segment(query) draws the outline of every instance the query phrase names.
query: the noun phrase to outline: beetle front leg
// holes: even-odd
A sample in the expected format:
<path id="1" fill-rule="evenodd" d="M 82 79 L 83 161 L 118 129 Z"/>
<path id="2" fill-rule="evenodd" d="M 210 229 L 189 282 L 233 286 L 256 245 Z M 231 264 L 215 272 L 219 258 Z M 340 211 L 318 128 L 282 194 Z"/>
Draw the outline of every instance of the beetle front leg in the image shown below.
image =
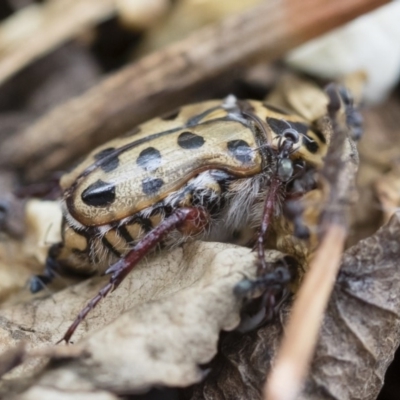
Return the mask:
<path id="1" fill-rule="evenodd" d="M 279 192 L 282 184 L 279 179 L 273 178 L 268 191 L 267 195 L 265 199 L 262 218 L 260 228 L 258 233 L 257 240 L 255 247 L 257 251 L 258 260 L 257 277 L 262 276 L 268 272 L 268 265 L 265 260 L 265 245 L 264 243 L 266 234 L 271 222 L 276 205 L 278 202 Z"/>
<path id="2" fill-rule="evenodd" d="M 294 257 L 286 256 L 276 261 L 271 262 L 266 262 L 269 271 L 260 276 L 255 279 L 244 279 L 237 284 L 234 289 L 234 293 L 239 297 L 244 299 L 244 306 L 241 313 L 241 322 L 238 331 L 245 332 L 254 329 L 263 323 L 270 320 L 278 314 L 279 308 L 282 303 L 290 294 L 289 285 L 297 275 L 298 264 Z"/>
<path id="3" fill-rule="evenodd" d="M 56 276 L 56 272 L 59 268 L 59 264 L 56 260 L 60 248 L 60 244 L 58 243 L 51 246 L 46 260 L 45 268 L 42 274 L 32 276 L 29 282 L 29 288 L 32 293 L 36 293 L 44 289 L 47 285 L 51 283 Z"/>
<path id="4" fill-rule="evenodd" d="M 203 208 L 188 208 L 176 209 L 172 214 L 146 235 L 122 258 L 105 271 L 106 274 L 111 274 L 110 280 L 86 306 L 79 314 L 67 331 L 63 337 L 58 343 L 65 341 L 67 344 L 76 329 L 86 316 L 99 302 L 103 298 L 111 291 L 116 289 L 131 271 L 163 238 L 167 234 L 173 230 L 177 229 L 184 232 L 193 232 L 197 229 L 203 229 L 208 221 L 208 214 Z"/>

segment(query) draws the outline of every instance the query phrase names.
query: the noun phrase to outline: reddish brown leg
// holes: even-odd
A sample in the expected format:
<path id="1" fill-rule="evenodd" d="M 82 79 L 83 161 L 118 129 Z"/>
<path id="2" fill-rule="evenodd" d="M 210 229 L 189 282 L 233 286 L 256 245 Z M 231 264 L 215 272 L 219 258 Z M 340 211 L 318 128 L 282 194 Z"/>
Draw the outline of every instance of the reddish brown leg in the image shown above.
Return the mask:
<path id="1" fill-rule="evenodd" d="M 175 229 L 180 228 L 184 228 L 188 225 L 204 226 L 204 220 L 206 216 L 205 212 L 201 209 L 195 208 L 182 208 L 177 210 L 162 222 L 135 245 L 133 249 L 106 271 L 106 274 L 111 274 L 110 280 L 86 306 L 79 314 L 62 338 L 58 343 L 65 341 L 67 344 L 76 329 L 86 316 L 99 302 L 103 298 L 111 291 L 116 289 L 129 273 L 147 253 L 158 244 L 166 234 Z"/>
<path id="2" fill-rule="evenodd" d="M 280 189 L 282 182 L 279 178 L 275 177 L 272 180 L 265 200 L 261 224 L 258 234 L 256 246 L 258 258 L 258 262 L 257 276 L 261 276 L 267 273 L 268 266 L 265 260 L 265 247 L 264 243 L 266 234 L 269 226 L 273 217 L 273 213 L 278 202 L 278 198 Z"/>

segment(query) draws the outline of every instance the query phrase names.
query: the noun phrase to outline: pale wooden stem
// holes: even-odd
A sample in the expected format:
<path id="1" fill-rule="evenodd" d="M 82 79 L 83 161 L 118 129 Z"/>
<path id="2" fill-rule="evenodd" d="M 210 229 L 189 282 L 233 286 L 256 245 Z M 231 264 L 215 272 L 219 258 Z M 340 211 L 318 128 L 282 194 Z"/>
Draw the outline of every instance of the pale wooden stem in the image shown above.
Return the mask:
<path id="1" fill-rule="evenodd" d="M 112 16 L 115 12 L 115 6 L 113 0 L 51 0 L 42 5 L 33 4 L 20 10 L 0 24 L 0 85 L 29 64 L 81 33 L 85 30 Z"/>
<path id="2" fill-rule="evenodd" d="M 264 395 L 264 399 L 271 400 L 294 400 L 300 391 L 304 380 L 308 372 L 310 364 L 315 348 L 324 313 L 338 273 L 346 235 L 346 227 L 333 223 L 327 227 L 327 231 L 311 263 L 310 268 L 298 293 L 285 333 L 281 347 L 278 353 L 275 365 L 266 383 Z"/>

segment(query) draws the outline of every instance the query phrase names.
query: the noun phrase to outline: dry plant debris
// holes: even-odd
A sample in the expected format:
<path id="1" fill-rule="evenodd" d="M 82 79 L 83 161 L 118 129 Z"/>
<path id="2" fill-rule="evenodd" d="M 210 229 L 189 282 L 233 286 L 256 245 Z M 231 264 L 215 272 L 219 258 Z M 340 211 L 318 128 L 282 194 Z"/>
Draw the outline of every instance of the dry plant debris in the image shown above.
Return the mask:
<path id="1" fill-rule="evenodd" d="M 67 0 L 50 0 L 42 5 L 33 4 L 22 9 L 0 26 L 0 83 L 4 82 L 23 68 L 45 54 L 51 51 L 56 47 L 75 37 L 94 24 L 111 16 L 115 10 L 114 2 L 110 0 L 76 0 L 72 3 Z"/>
<path id="2" fill-rule="evenodd" d="M 383 383 L 385 371 L 399 343 L 400 316 L 400 298 L 398 294 L 400 282 L 399 263 L 400 249 L 398 238 L 400 227 L 400 215 L 397 211 L 388 224 L 383 227 L 374 235 L 361 241 L 344 253 L 339 275 L 326 311 L 310 374 L 299 400 L 358 399 L 372 400 L 376 398 Z M 284 329 L 283 324 L 289 312 L 290 304 L 286 304 L 281 310 L 281 318 L 247 335 L 233 334 L 223 338 L 218 356 L 211 365 L 211 372 L 202 383 L 194 388 L 191 399 L 223 399 L 235 397 L 257 399 L 261 398 L 261 388 L 266 376 L 270 369 L 280 341 L 280 336 Z"/>
<path id="3" fill-rule="evenodd" d="M 203 375 L 196 365 L 210 361 L 214 353 L 219 330 L 232 328 L 238 321 L 239 304 L 232 294 L 232 288 L 244 275 L 254 274 L 252 255 L 248 249 L 219 244 L 195 243 L 166 255 L 153 258 L 146 264 L 138 267 L 119 290 L 97 309 L 77 335 L 81 335 L 89 328 L 89 335 L 77 345 L 47 349 L 48 344 L 59 337 L 84 300 L 93 294 L 101 283 L 98 278 L 28 304 L 12 306 L 2 312 L 2 344 L 8 348 L 17 344 L 22 337 L 29 343 L 27 353 L 49 355 L 58 361 L 41 370 L 42 364 L 33 363 L 34 359 L 22 370 L 18 369 L 7 376 L 15 386 L 21 386 L 36 367 L 39 371 L 34 384 L 19 398 L 30 399 L 39 394 L 68 395 L 65 381 L 72 387 L 85 387 L 91 390 L 136 391 L 147 385 L 164 383 L 173 386 L 185 386 L 200 380 Z M 383 374 L 399 342 L 399 321 L 398 270 L 400 217 L 398 213 L 377 234 L 359 243 L 345 252 L 339 277 L 326 313 L 310 376 L 301 399 L 325 398 L 374 399 L 383 382 Z M 282 308 L 282 317 L 256 331 L 245 334 L 233 333 L 225 336 L 220 346 L 222 350 L 209 367 L 209 373 L 199 387 L 195 387 L 192 398 L 224 398 L 235 391 L 239 398 L 260 398 L 262 383 L 278 346 L 283 327 L 282 322 L 289 312 L 290 301 Z M 282 256 L 275 252 L 270 257 Z M 216 375 L 219 383 L 215 386 Z"/>
<path id="4" fill-rule="evenodd" d="M 138 54 L 145 54 L 163 47 L 190 34 L 194 29 L 198 29 L 210 23 L 218 21 L 227 16 L 237 14 L 257 4 L 261 3 L 261 0 L 221 0 L 217 1 L 211 0 L 182 0 L 175 5 L 165 18 L 160 21 L 154 28 L 147 32 L 139 48 Z"/>
<path id="5" fill-rule="evenodd" d="M 327 204 L 321 205 L 321 215 L 318 222 L 320 226 L 319 236 L 323 236 L 320 245 L 311 260 L 309 268 L 297 296 L 286 330 L 282 345 L 277 357 L 275 366 L 266 382 L 264 398 L 272 400 L 294 400 L 300 391 L 304 380 L 308 372 L 308 367 L 313 355 L 322 317 L 331 293 L 340 265 L 340 261 L 347 234 L 346 220 L 345 215 L 354 198 L 355 175 L 358 164 L 358 157 L 355 145 L 351 138 L 351 132 L 340 114 L 340 99 L 335 85 L 331 84 L 326 89 L 329 100 L 327 108 L 331 123 L 330 130 L 330 143 L 321 173 L 329 192 Z M 311 96 L 304 95 L 306 100 L 317 97 L 315 92 L 311 91 Z M 290 94 L 290 87 L 285 91 Z M 287 381 L 292 382 L 288 386 Z"/>
<path id="6" fill-rule="evenodd" d="M 238 325 L 241 301 L 233 292 L 234 286 L 245 277 L 253 278 L 255 271 L 254 254 L 246 248 L 223 244 L 198 242 L 152 258 L 138 266 L 119 289 L 96 309 L 76 333 L 74 340 L 78 340 L 86 333 L 84 340 L 75 345 L 47 348 L 60 338 L 85 301 L 94 295 L 104 282 L 104 278 L 91 279 L 57 293 L 25 303 L 10 306 L 2 310 L 2 329 L 0 342 L 3 350 L 14 347 L 23 338 L 28 344 L 28 353 L 38 349 L 44 349 L 44 355 L 67 359 L 40 372 L 32 390 L 37 393 L 38 388 L 55 390 L 67 375 L 73 388 L 75 378 L 77 383 L 85 379 L 93 387 L 106 389 L 115 392 L 138 392 L 155 385 L 163 385 L 184 387 L 200 381 L 205 376 L 198 366 L 209 362 L 216 353 L 218 337 L 221 330 L 230 330 Z M 33 358 L 11 374 L 6 379 L 24 379 L 43 365 Z M 282 257 L 281 253 L 273 251 L 268 254 L 269 261 Z"/>
<path id="7" fill-rule="evenodd" d="M 155 26 L 161 22 L 163 17 L 169 10 L 171 6 L 170 0 L 115 0 L 116 9 L 122 22 L 126 25 L 134 30 L 144 30 Z"/>
<path id="8" fill-rule="evenodd" d="M 92 278 L 55 292 L 51 286 L 44 295 L 32 297 L 23 286 L 45 254 L 35 241 L 28 240 L 22 245 L 18 237 L 24 229 L 42 237 L 42 244 L 53 237 L 43 225 L 28 221 L 8 228 L 16 236 L 0 243 L 0 297 L 3 301 L 0 313 L 0 394 L 11 399 L 117 399 L 121 395 L 139 393 L 158 386 L 186 388 L 180 395 L 188 399 L 262 398 L 262 387 L 279 348 L 293 300 L 287 298 L 280 310 L 280 317 L 245 335 L 234 330 L 238 323 L 243 301 L 233 294 L 233 289 L 243 277 L 254 277 L 253 255 L 248 248 L 216 243 L 193 243 L 150 257 L 139 265 L 118 290 L 98 306 L 76 333 L 74 346 L 54 346 L 83 305 L 104 283 L 104 277 Z M 53 104 L 53 96 L 33 96 L 29 112 L 1 117 L 0 123 L 12 125 L 0 149 L 2 167 L 11 170 L 11 177 L 16 180 L 15 167 L 26 179 L 36 180 L 76 160 L 95 145 L 166 109 L 229 89 L 235 76 L 246 73 L 255 59 L 271 60 L 296 45 L 386 1 L 341 1 L 330 7 L 320 0 L 308 0 L 304 2 L 286 2 L 282 13 L 282 3 L 269 1 L 211 27 L 195 32 L 191 37 L 161 49 L 104 80 L 88 92 L 45 114 L 27 129 L 21 129 Z M 367 138 L 361 142 L 360 200 L 353 210 L 349 243 L 357 243 L 342 256 L 341 270 L 325 315 L 310 373 L 299 399 L 375 399 L 382 385 L 385 371 L 399 343 L 399 289 L 398 272 L 400 215 L 396 211 L 398 203 L 398 116 L 399 101 L 394 98 L 380 110 L 367 112 Z M 24 47 L 8 39 L 0 67 L 5 79 L 66 40 L 78 35 L 83 27 L 90 29 L 83 34 L 91 36 L 91 27 L 115 12 L 114 2 L 85 0 L 69 4 L 62 2 L 51 23 L 53 37 L 44 37 L 39 30 L 25 44 L 38 41 L 23 55 Z M 283 85 L 285 107 L 295 110 L 310 121 L 325 114 L 326 99 L 308 86 L 308 102 L 298 103 L 297 83 L 289 78 Z M 348 174 L 337 187 L 344 196 L 330 205 L 337 210 L 353 198 L 352 180 L 356 163 L 350 148 L 343 153 Z M 69 19 L 82 4 L 88 4 L 89 14 L 81 13 L 80 26 L 60 21 L 62 3 L 66 7 L 65 18 Z M 325 193 L 318 192 L 308 198 L 309 210 L 330 210 Z M 49 56 L 56 59 L 63 50 L 66 61 L 70 54 L 85 53 L 85 39 L 80 35 L 80 47 L 73 43 Z M 100 73 L 88 61 L 88 72 L 94 84 Z M 384 220 L 389 222 L 373 235 L 382 222 L 381 205 L 385 210 Z M 283 257 L 282 253 L 271 251 L 266 255 L 273 259 Z M 65 87 L 59 101 L 74 94 Z M 40 10 L 50 10 L 54 1 L 48 1 Z M 283 240 L 280 250 L 292 252 Z M 204 82 L 219 82 L 211 90 Z M 31 209 L 38 213 L 34 202 Z"/>
<path id="9" fill-rule="evenodd" d="M 384 215 L 384 221 L 387 222 L 393 214 L 400 206 L 400 174 L 399 165 L 396 163 L 391 170 L 375 183 L 376 192 L 383 209 Z"/>
<path id="10" fill-rule="evenodd" d="M 344 0 L 336 1 L 335 7 L 326 7 L 325 0 L 309 0 L 301 2 L 293 1 L 285 3 L 266 1 L 237 16 L 232 16 L 215 25 L 203 28 L 184 39 L 149 55 L 107 78 L 100 84 L 83 95 L 57 107 L 26 130 L 4 142 L 0 150 L 0 166 L 12 166 L 24 170 L 27 179 L 42 179 L 47 172 L 64 166 L 76 157 L 82 156 L 98 145 L 129 130 L 143 121 L 192 100 L 206 89 L 208 97 L 215 95 L 209 91 L 215 84 L 215 80 L 243 65 L 248 65 L 256 60 L 270 61 L 282 55 L 288 50 L 359 15 L 387 2 L 387 0 Z M 22 141 L 26 146 L 19 146 Z"/>

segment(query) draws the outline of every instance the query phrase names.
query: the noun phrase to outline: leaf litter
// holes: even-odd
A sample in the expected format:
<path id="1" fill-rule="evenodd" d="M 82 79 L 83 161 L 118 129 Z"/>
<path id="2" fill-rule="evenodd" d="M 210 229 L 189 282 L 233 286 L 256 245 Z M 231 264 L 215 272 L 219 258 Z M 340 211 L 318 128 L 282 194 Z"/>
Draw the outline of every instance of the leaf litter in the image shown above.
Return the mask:
<path id="1" fill-rule="evenodd" d="M 242 334 L 234 330 L 239 323 L 242 300 L 234 295 L 233 288 L 245 277 L 255 277 L 254 256 L 249 249 L 228 244 L 195 242 L 150 257 L 139 265 L 119 288 L 93 311 L 73 336 L 76 344 L 54 346 L 85 303 L 103 286 L 106 278 L 95 277 L 53 293 L 33 297 L 25 290 L 4 303 L 0 314 L 2 365 L 4 374 L 1 391 L 9 398 L 28 399 L 42 398 L 63 399 L 78 395 L 83 399 L 114 399 L 116 393 L 140 393 L 154 387 L 190 387 L 184 391 L 186 398 L 262 398 L 261 390 L 284 331 L 284 323 L 290 310 L 292 299 L 288 299 L 282 306 L 280 317 L 252 332 Z M 384 373 L 398 345 L 399 317 L 398 282 L 395 278 L 399 248 L 396 238 L 399 232 L 399 215 L 395 214 L 391 221 L 376 234 L 347 250 L 343 257 L 341 271 L 326 313 L 310 374 L 300 398 L 374 399 L 383 383 Z M 49 235 L 43 226 L 28 225 L 38 236 Z M 284 257 L 282 253 L 270 251 L 267 256 L 274 259 Z M 3 243 L 1 249 L 3 254 L 8 245 Z M 44 255 L 33 254 L 39 261 Z"/>
<path id="2" fill-rule="evenodd" d="M 350 399 L 375 399 L 383 383 L 385 372 L 400 342 L 400 266 L 398 262 L 400 255 L 400 245 L 398 239 L 400 231 L 400 212 L 396 212 L 388 224 L 374 235 L 361 241 L 344 253 L 340 272 L 325 316 L 310 373 L 299 400 Z M 188 398 L 193 399 L 262 398 L 261 388 L 270 369 L 284 330 L 283 325 L 290 311 L 291 304 L 289 300 L 281 309 L 280 318 L 246 335 L 236 333 L 226 334 L 220 345 L 220 351 L 210 366 L 210 373 L 203 382 L 193 388 Z"/>
<path id="3" fill-rule="evenodd" d="M 74 337 L 77 345 L 47 347 L 60 339 L 85 302 L 93 296 L 104 283 L 104 278 L 93 278 L 53 294 L 36 298 L 29 302 L 12 305 L 2 310 L 1 317 L 4 322 L 1 333 L 2 350 L 15 346 L 22 337 L 16 338 L 16 332 L 23 332 L 23 338 L 27 345 L 27 362 L 6 375 L 6 379 L 17 381 L 30 374 L 39 374 L 35 383 L 22 398 L 28 399 L 31 391 L 36 397 L 39 389 L 52 392 L 58 390 L 64 394 L 66 389 L 62 388 L 65 376 L 69 377 L 71 389 L 84 379 L 93 387 L 117 392 L 140 392 L 156 385 L 185 387 L 200 381 L 207 374 L 199 366 L 209 362 L 215 356 L 220 330 L 233 330 L 240 322 L 241 299 L 234 295 L 233 287 L 245 277 L 252 278 L 255 274 L 254 254 L 249 249 L 227 244 L 195 242 L 154 256 L 143 262 L 132 272 L 120 287 L 94 310 L 77 331 Z M 43 356 L 63 359 L 43 367 L 43 362 L 34 362 L 35 358 L 40 360 L 41 349 Z M 268 255 L 270 261 L 280 258 L 283 254 L 272 250 Z"/>

